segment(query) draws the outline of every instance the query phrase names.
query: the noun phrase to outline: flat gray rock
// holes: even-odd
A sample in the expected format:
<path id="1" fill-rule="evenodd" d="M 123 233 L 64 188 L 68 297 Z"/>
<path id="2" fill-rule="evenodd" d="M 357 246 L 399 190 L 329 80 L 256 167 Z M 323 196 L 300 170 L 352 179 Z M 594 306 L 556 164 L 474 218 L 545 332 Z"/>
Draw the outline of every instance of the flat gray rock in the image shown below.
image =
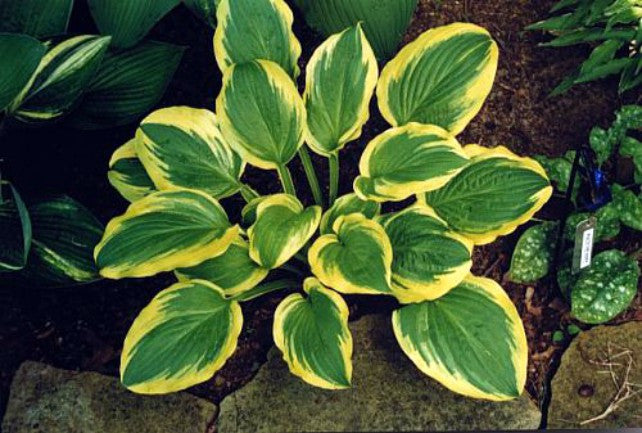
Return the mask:
<path id="1" fill-rule="evenodd" d="M 25 362 L 20 367 L 13 380 L 6 414 L 2 424 L 2 432 L 7 433 L 194 433 L 205 433 L 216 414 L 216 406 L 208 402 L 185 393 L 180 393 L 164 396 L 142 396 L 134 394 L 122 387 L 117 379 L 94 373 L 78 373 L 57 369 L 37 362 Z"/>
<path id="2" fill-rule="evenodd" d="M 601 326 L 582 333 L 574 340 L 562 358 L 560 366 L 552 382 L 552 400 L 549 409 L 548 428 L 578 428 L 605 429 L 642 427 L 642 322 L 632 322 L 618 326 Z M 616 399 L 626 396 L 625 380 L 629 383 L 628 392 L 641 392 L 636 396 L 626 398 L 605 416 L 601 417 Z"/>
<path id="3" fill-rule="evenodd" d="M 399 349 L 392 333 L 390 319 L 383 316 L 367 316 L 351 325 L 355 347 L 353 358 L 353 389 L 341 391 L 327 391 L 310 386 L 290 374 L 278 351 L 274 347 L 268 357 L 268 361 L 249 384 L 227 398 L 221 403 L 218 427 L 220 433 L 239 433 L 320 431 L 339 432 L 459 430 L 517 429 L 535 429 L 540 425 L 541 413 L 525 394 L 519 400 L 503 403 L 494 403 L 465 398 L 449 391 L 417 370 Z"/>

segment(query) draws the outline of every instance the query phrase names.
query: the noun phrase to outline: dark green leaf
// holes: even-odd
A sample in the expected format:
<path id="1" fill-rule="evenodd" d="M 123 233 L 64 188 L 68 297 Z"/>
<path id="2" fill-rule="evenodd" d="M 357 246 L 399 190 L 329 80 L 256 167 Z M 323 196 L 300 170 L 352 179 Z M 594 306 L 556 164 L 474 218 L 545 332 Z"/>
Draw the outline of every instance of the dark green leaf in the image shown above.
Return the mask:
<path id="1" fill-rule="evenodd" d="M 20 93 L 25 87 L 36 70 L 46 50 L 45 46 L 35 39 L 25 35 L 11 34 L 0 34 L 0 78 L 0 112 L 4 110 Z M 4 3 L 0 0 L 0 7 Z"/>
<path id="2" fill-rule="evenodd" d="M 509 277 L 511 281 L 523 284 L 531 284 L 547 275 L 551 266 L 555 250 L 555 243 L 558 224 L 553 222 L 545 222 L 545 223 L 534 226 L 526 230 L 519 240 L 514 251 L 509 272 Z"/>
<path id="3" fill-rule="evenodd" d="M 36 38 L 44 38 L 64 34 L 66 31 L 73 4 L 73 0 L 0 0 L 0 32 L 20 33 L 32 36 Z"/>
<path id="4" fill-rule="evenodd" d="M 32 239 L 31 224 L 28 212 L 20 196 L 13 186 L 6 182 L 0 182 L 0 226 L 0 272 L 9 271 L 13 271 L 21 269 L 26 265 L 29 251 Z"/>

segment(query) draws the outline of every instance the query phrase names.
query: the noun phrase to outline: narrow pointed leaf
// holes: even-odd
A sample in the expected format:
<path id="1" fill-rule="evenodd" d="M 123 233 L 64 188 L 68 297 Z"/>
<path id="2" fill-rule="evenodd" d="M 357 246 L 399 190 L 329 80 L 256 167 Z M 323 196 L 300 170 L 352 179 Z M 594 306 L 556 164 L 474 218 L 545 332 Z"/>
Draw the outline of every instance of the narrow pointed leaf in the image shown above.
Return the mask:
<path id="1" fill-rule="evenodd" d="M 392 271 L 392 285 L 393 293 L 401 303 L 413 303 L 440 298 L 457 285 L 469 274 L 472 263 L 473 242 L 453 231 L 428 208 L 414 207 L 393 215 L 383 221 L 383 226 L 391 242 L 393 254 Z"/>
<path id="2" fill-rule="evenodd" d="M 457 23 L 429 30 L 408 45 L 383 69 L 377 90 L 377 96 L 380 110 L 385 119 L 395 127 L 411 122 L 437 125 L 457 136 L 480 110 L 492 87 L 498 64 L 498 47 L 486 30 L 473 24 Z"/>
<path id="3" fill-rule="evenodd" d="M 155 24 L 165 15 L 180 3 L 180 0 L 139 0 L 133 1 L 111 0 L 88 0 L 89 8 L 98 28 L 102 34 L 113 36 L 113 46 L 119 48 L 130 48 L 143 39 Z"/>
<path id="4" fill-rule="evenodd" d="M 0 72 L 2 79 L 0 82 L 0 112 L 4 110 L 21 92 L 29 82 L 37 68 L 46 50 L 45 46 L 37 40 L 25 35 L 11 34 L 0 34 Z"/>
<path id="5" fill-rule="evenodd" d="M 283 354 L 283 358 L 288 365 L 291 372 L 311 385 L 327 389 L 343 389 L 351 386 L 352 365 L 351 360 L 353 346 L 352 339 L 348 326 L 348 306 L 339 294 L 326 288 L 316 279 L 308 278 L 304 283 L 305 297 L 298 293 L 290 295 L 279 304 L 275 313 L 273 332 L 275 344 Z"/>
<path id="6" fill-rule="evenodd" d="M 43 58 L 30 84 L 16 100 L 9 109 L 12 114 L 25 121 L 50 120 L 68 113 L 79 100 L 88 84 L 95 74 L 99 67 L 105 52 L 110 43 L 110 37 L 83 35 L 66 40 L 53 47 Z"/>
<path id="7" fill-rule="evenodd" d="M 302 10 L 309 25 L 318 30 L 327 36 L 341 31 L 358 23 L 363 23 L 365 32 L 377 55 L 380 60 L 386 60 L 394 54 L 404 35 L 417 5 L 418 0 L 326 0 L 322 1 L 312 0 L 296 0 L 294 1 Z"/>
<path id="8" fill-rule="evenodd" d="M 260 60 L 230 67 L 224 77 L 223 88 L 217 100 L 217 112 L 220 118 L 223 134 L 233 148 L 249 163 L 262 169 L 273 169 L 280 165 L 285 165 L 294 157 L 303 143 L 306 117 L 304 104 L 293 82 L 276 63 Z"/>
<path id="9" fill-rule="evenodd" d="M 0 32 L 17 33 L 29 35 L 35 38 L 45 38 L 60 35 L 66 33 L 69 20 L 73 5 L 73 0 L 2 0 L 0 3 Z"/>
<path id="10" fill-rule="evenodd" d="M 325 285 L 345 294 L 391 294 L 391 269 L 393 256 L 391 244 L 382 226 L 360 214 L 352 214 L 338 218 L 333 225 L 334 234 L 323 235 L 315 241 L 308 253 L 308 258 L 313 274 Z"/>
<path id="11" fill-rule="evenodd" d="M 126 337 L 121 358 L 121 381 L 129 390 L 142 394 L 164 394 L 181 390 L 210 379 L 225 363 L 235 350 L 243 321 L 241 309 L 237 302 L 226 299 L 222 290 L 214 285 L 205 281 L 196 280 L 174 285 L 162 291 L 141 312 L 134 322 Z"/>
<path id="12" fill-rule="evenodd" d="M 618 250 L 609 250 L 595 256 L 592 264 L 578 275 L 571 287 L 571 303 L 573 316 L 585 323 L 596 324 L 607 322 L 628 308 L 637 293 L 638 282 L 640 271 L 637 261 Z"/>
<path id="13" fill-rule="evenodd" d="M 352 193 L 341 197 L 337 199 L 331 208 L 325 212 L 321 220 L 320 227 L 320 231 L 322 235 L 332 233 L 332 228 L 335 222 L 339 217 L 348 215 L 354 213 L 358 213 L 362 214 L 368 218 L 371 219 L 380 214 L 381 206 L 379 203 L 372 201 L 366 201 L 359 198 L 356 194 Z"/>
<path id="14" fill-rule="evenodd" d="M 211 27 L 216 29 L 217 20 L 216 18 L 217 8 L 221 0 L 183 0 L 183 3 L 197 16 L 203 21 Z"/>
<path id="15" fill-rule="evenodd" d="M 87 89 L 79 106 L 70 119 L 73 126 L 80 129 L 97 129 L 124 125 L 139 119 L 152 110 L 160 100 L 179 65 L 185 48 L 174 45 L 151 41 L 146 41 L 128 50 L 107 53 L 98 71 Z"/>
<path id="16" fill-rule="evenodd" d="M 11 184 L 4 182 L 0 182 L 0 188 L 2 188 L 3 200 L 0 204 L 0 272 L 21 270 L 26 265 L 29 251 L 31 246 L 32 238 L 32 229 L 30 217 L 27 209 L 19 194 Z"/>
<path id="17" fill-rule="evenodd" d="M 232 243 L 225 253 L 217 257 L 207 260 L 196 266 L 189 268 L 180 269 L 176 271 L 179 279 L 184 281 L 196 279 L 210 281 L 225 291 L 226 296 L 235 296 L 246 292 L 254 288 L 267 277 L 269 270 L 260 266 L 250 258 L 249 251 L 249 247 L 246 241 L 239 237 L 236 241 Z"/>
<path id="18" fill-rule="evenodd" d="M 291 77 L 296 78 L 300 72 L 297 62 L 301 54 L 301 45 L 292 31 L 293 15 L 288 5 L 282 0 L 221 0 L 217 12 L 218 25 L 214 37 L 214 48 L 216 59 L 220 69 L 225 73 L 230 66 L 260 59 L 269 60 L 281 66 Z"/>
<path id="19" fill-rule="evenodd" d="M 528 228 L 521 236 L 516 246 L 512 257 L 510 269 L 508 274 L 511 281 L 522 284 L 533 284 L 548 274 L 553 261 L 553 257 L 555 253 L 556 236 L 558 231 L 558 224 L 553 222 L 547 222 Z"/>
<path id="20" fill-rule="evenodd" d="M 113 219 L 107 226 L 102 240 L 95 250 L 95 259 L 102 275 L 107 278 L 142 277 L 179 268 L 195 266 L 206 260 L 223 254 L 239 234 L 239 227 L 231 225 L 224 210 L 218 202 L 203 192 L 192 190 L 175 190 L 153 193 L 129 206 L 125 214 Z"/>
<path id="21" fill-rule="evenodd" d="M 29 208 L 32 224 L 32 243 L 27 265 L 20 275 L 28 280 L 31 284 L 41 287 L 60 287 L 89 282 L 101 279 L 93 256 L 94 249 L 102 237 L 104 227 L 89 210 L 71 198 L 65 196 L 37 204 Z"/>
<path id="22" fill-rule="evenodd" d="M 135 143 L 135 138 L 126 143 L 115 151 L 110 160 L 109 164 L 108 179 L 110 183 L 124 198 L 130 202 L 134 202 L 156 191 L 156 187 L 150 178 L 137 155 Z"/>
<path id="23" fill-rule="evenodd" d="M 521 395 L 526 381 L 528 354 L 528 346 L 523 325 L 516 309 L 510 299 L 497 283 L 489 279 L 470 276 L 464 282 L 437 300 L 406 306 L 394 312 L 392 320 L 395 335 L 402 349 L 421 371 L 451 390 L 469 397 L 498 401 L 514 399 Z"/>
<path id="24" fill-rule="evenodd" d="M 337 152 L 349 142 L 358 138 L 361 134 L 362 128 L 369 118 L 369 104 L 375 88 L 378 75 L 378 68 L 375 56 L 360 26 L 360 24 L 332 36 L 315 51 L 308 64 L 304 98 L 307 112 L 308 144 L 315 152 L 327 156 Z"/>
<path id="25" fill-rule="evenodd" d="M 380 202 L 387 201 L 400 201 L 418 193 L 434 190 L 444 185 L 468 163 L 468 158 L 455 138 L 443 129 L 435 126 L 413 123 L 397 128 L 393 128 L 378 136 L 369 143 L 362 155 L 359 167 L 361 175 L 354 181 L 354 190 L 361 198 Z"/>
<path id="26" fill-rule="evenodd" d="M 471 163 L 442 188 L 422 195 L 420 199 L 433 208 L 438 216 L 447 222 L 452 229 L 471 239 L 478 245 L 490 243 L 498 237 L 511 233 L 520 225 L 530 220 L 535 213 L 540 210 L 552 195 L 552 188 L 544 170 L 536 161 L 528 158 L 520 158 L 504 147 L 498 147 L 490 149 L 475 145 L 469 145 L 464 149 L 471 159 Z"/>
<path id="27" fill-rule="evenodd" d="M 322 209 L 318 206 L 313 206 L 306 209 L 295 197 L 285 194 L 277 194 L 269 197 L 259 203 L 256 214 L 256 221 L 248 231 L 248 236 L 250 240 L 250 257 L 256 262 L 268 269 L 276 268 L 285 263 L 301 249 L 313 235 L 318 228 Z"/>
<path id="28" fill-rule="evenodd" d="M 218 120 L 214 113 L 207 110 L 184 107 L 172 107 L 156 111 L 143 120 L 137 132 L 136 151 L 147 172 L 159 190 L 177 188 L 197 189 L 206 192 L 217 199 L 231 196 L 239 191 L 241 184 L 239 180 L 244 168 L 244 164 L 240 157 L 233 151 L 224 139 L 218 127 Z"/>

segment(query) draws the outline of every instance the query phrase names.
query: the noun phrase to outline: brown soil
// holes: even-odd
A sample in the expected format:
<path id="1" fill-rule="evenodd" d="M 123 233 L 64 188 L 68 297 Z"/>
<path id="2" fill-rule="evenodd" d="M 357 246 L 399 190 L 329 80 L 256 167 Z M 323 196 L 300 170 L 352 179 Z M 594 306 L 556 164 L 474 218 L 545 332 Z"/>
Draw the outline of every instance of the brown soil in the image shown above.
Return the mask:
<path id="1" fill-rule="evenodd" d="M 610 122 L 614 109 L 624 102 L 617 95 L 615 82 L 609 80 L 575 88 L 562 97 L 548 98 L 549 91 L 582 60 L 588 51 L 584 48 L 542 49 L 536 47 L 546 36 L 522 31 L 525 26 L 546 16 L 552 0 L 498 0 L 492 1 L 446 0 L 438 7 L 430 0 L 422 0 L 405 41 L 410 41 L 429 27 L 456 21 L 470 21 L 488 28 L 500 44 L 502 53 L 496 86 L 483 110 L 461 136 L 463 143 L 502 144 L 523 155 L 541 154 L 558 155 L 587 139 L 590 128 L 596 124 L 607 126 Z M 31 287 L 11 286 L 0 289 L 0 414 L 4 411 L 11 377 L 21 362 L 27 359 L 43 361 L 67 369 L 92 370 L 117 376 L 119 352 L 128 327 L 143 306 L 159 291 L 173 282 L 169 275 L 141 280 L 108 281 L 62 290 L 37 290 Z M 29 202 L 53 194 L 67 194 L 85 204 L 104 221 L 122 212 L 127 204 L 110 188 L 105 176 L 107 162 L 112 151 L 133 134 L 134 126 L 96 133 L 79 133 L 61 125 L 43 129 L 13 129 L 0 139 L 0 158 L 4 158 L 3 175 L 14 182 Z M 517 237 L 515 233 L 475 252 L 475 273 L 487 275 L 503 283 L 524 319 L 529 341 L 530 355 L 528 391 L 536 401 L 542 402 L 546 394 L 547 379 L 567 343 L 553 344 L 551 338 L 554 331 L 565 327 L 571 321 L 566 304 L 556 294 L 554 284 L 547 279 L 531 288 L 503 281 Z M 182 6 L 161 22 L 153 32 L 154 38 L 189 46 L 181 67 L 161 105 L 187 105 L 213 109 L 215 96 L 220 88 L 220 77 L 211 52 L 211 30 L 198 22 Z M 275 295 L 244 304 L 245 326 L 236 353 L 214 379 L 192 389 L 194 393 L 216 402 L 248 381 L 264 360 L 271 343 L 271 316 L 282 295 Z M 362 137 L 343 152 L 341 193 L 350 191 L 361 152 L 368 140 L 387 128 L 373 104 L 372 117 Z M 368 312 L 392 310 L 394 303 L 371 298 L 349 297 L 354 319 Z M 279 190 L 275 174 L 249 169 L 244 178 L 263 193 Z M 304 45 L 303 65 L 321 39 L 310 31 L 297 15 L 295 30 Z M 74 32 L 94 32 L 83 3 L 79 1 L 72 20 Z M 634 306 L 617 320 L 642 320 L 642 301 L 640 295 Z M 617 244 L 630 252 L 639 248 L 642 241 L 624 233 Z M 293 171 L 300 191 L 307 191 L 302 168 L 296 163 Z M 548 218 L 559 214 L 559 202 L 554 202 L 541 213 Z M 314 156 L 324 184 L 327 176 L 325 162 Z M 233 198 L 225 204 L 236 214 L 242 202 Z"/>

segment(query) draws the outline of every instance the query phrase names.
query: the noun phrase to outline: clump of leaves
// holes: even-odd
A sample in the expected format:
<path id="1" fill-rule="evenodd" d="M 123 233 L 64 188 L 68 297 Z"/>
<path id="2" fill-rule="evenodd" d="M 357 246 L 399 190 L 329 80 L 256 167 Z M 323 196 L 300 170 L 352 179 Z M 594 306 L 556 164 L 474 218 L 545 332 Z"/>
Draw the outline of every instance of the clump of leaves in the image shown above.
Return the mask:
<path id="1" fill-rule="evenodd" d="M 620 75 L 619 91 L 623 93 L 642 84 L 642 33 L 640 24 L 642 17 L 642 6 L 638 0 L 562 0 L 555 5 L 550 12 L 555 15 L 548 19 L 529 26 L 529 30 L 542 30 L 550 32 L 556 36 L 553 40 L 541 45 L 549 47 L 561 47 L 582 44 L 589 44 L 593 49 L 589 57 L 578 70 L 568 77 L 554 90 L 553 94 L 562 94 L 574 85 L 597 80 L 612 75 Z"/>
<path id="2" fill-rule="evenodd" d="M 631 160 L 635 168 L 634 177 L 635 183 L 626 187 L 616 183 L 611 186 L 612 201 L 593 213 L 576 209 L 567 219 L 563 232 L 564 239 L 571 242 L 575 240 L 577 226 L 591 217 L 596 220 L 595 235 L 596 242 L 612 239 L 619 235 L 623 226 L 636 231 L 642 231 L 642 197 L 633 191 L 638 188 L 642 179 L 642 143 L 632 136 L 632 132 L 642 130 L 642 106 L 625 106 L 616 113 L 616 118 L 610 129 L 594 128 L 590 135 L 590 145 L 601 167 L 614 158 Z M 578 319 L 586 323 L 602 323 L 610 320 L 628 308 L 637 293 L 638 276 L 640 272 L 636 257 L 630 257 L 617 250 L 608 250 L 597 255 L 590 267 L 574 275 L 571 271 L 570 260 L 571 251 L 563 252 L 564 262 L 557 276 L 560 287 L 565 291 L 571 301 L 572 313 Z M 558 226 L 556 222 L 545 222 L 528 228 L 519 240 L 514 253 L 509 274 L 512 280 L 519 283 L 531 284 L 548 275 L 553 264 Z M 569 185 L 572 166 L 575 156 L 572 152 L 560 158 L 535 157 L 543 165 L 558 190 L 565 192 Z M 576 193 L 579 187 L 579 183 L 573 187 Z M 572 194 L 575 202 L 577 194 Z"/>
<path id="3" fill-rule="evenodd" d="M 102 275 L 111 278 L 143 277 L 174 270 L 179 282 L 158 294 L 134 322 L 126 338 L 121 361 L 121 382 L 138 393 L 170 393 L 209 379 L 233 353 L 242 327 L 241 303 L 277 289 L 291 292 L 276 309 L 273 328 L 274 341 L 293 373 L 314 386 L 331 389 L 349 388 L 352 380 L 352 338 L 348 326 L 348 306 L 341 295 L 362 294 L 392 297 L 400 301 L 391 321 L 400 346 L 420 370 L 456 392 L 478 398 L 503 401 L 521 395 L 526 377 L 527 347 L 523 326 L 513 303 L 495 281 L 470 275 L 473 246 L 489 243 L 529 220 L 547 201 L 553 191 L 542 167 L 535 161 L 515 155 L 504 147 L 461 146 L 455 137 L 479 111 L 491 89 L 497 67 L 498 47 L 487 31 L 475 25 L 458 23 L 428 31 L 406 47 L 379 73 L 374 53 L 359 24 L 328 37 L 308 61 L 304 96 L 297 92 L 299 44 L 291 29 L 292 13 L 282 0 L 222 0 L 214 43 L 217 62 L 225 74 L 216 112 L 186 107 L 171 107 L 154 112 L 142 122 L 134 138 L 113 154 L 109 179 L 122 195 L 133 202 L 125 213 L 110 222 L 94 254 Z M 392 127 L 371 141 L 362 155 L 353 192 L 335 200 L 339 183 L 339 156 L 344 146 L 360 137 L 375 89 L 380 111 Z M 279 173 L 284 193 L 262 196 L 240 180 L 246 164 Z M 316 205 L 304 205 L 305 194 L 298 198 L 288 165 L 296 156 L 303 162 Z M 308 149 L 328 159 L 330 173 L 329 198 L 323 196 Z M 239 193 L 247 202 L 237 223 L 231 222 L 219 200 Z M 384 202 L 400 202 L 414 197 L 418 200 L 400 212 L 385 213 Z"/>
<path id="4" fill-rule="evenodd" d="M 87 129 L 109 127 L 129 123 L 142 117 L 159 101 L 181 60 L 183 53 L 183 47 L 143 39 L 155 23 L 178 4 L 179 0 L 147 0 L 131 1 L 109 0 L 88 0 L 90 11 L 102 36 L 95 35 L 65 36 L 74 0 L 54 0 L 45 2 L 33 0 L 0 1 L 0 115 L 31 123 L 57 120 L 67 117 L 71 125 Z"/>

